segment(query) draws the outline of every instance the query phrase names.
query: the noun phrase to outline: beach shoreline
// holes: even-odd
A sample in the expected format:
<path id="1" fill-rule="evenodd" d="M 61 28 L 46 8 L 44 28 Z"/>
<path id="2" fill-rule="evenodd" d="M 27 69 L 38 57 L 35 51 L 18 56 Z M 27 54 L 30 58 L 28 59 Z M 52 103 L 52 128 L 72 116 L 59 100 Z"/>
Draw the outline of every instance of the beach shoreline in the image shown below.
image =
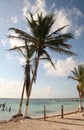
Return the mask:
<path id="1" fill-rule="evenodd" d="M 21 117 L 12 119 L 7 121 L 1 122 L 0 123 L 0 130 L 18 130 L 16 129 L 21 130 L 33 130 L 31 129 L 38 130 L 44 130 L 42 129 L 47 130 L 45 129 L 52 130 L 75 130 L 73 129 L 80 130 L 78 129 L 83 130 L 84 130 L 84 112 L 80 112 L 74 111 L 76 112 L 68 113 L 64 114 L 64 118 L 61 118 L 61 115 L 56 115 L 48 116 L 44 122 L 44 118 L 43 117 L 39 118 L 29 119 L 23 118 Z"/>
<path id="2" fill-rule="evenodd" d="M 57 113 L 55 114 L 56 113 L 48 114 L 46 112 L 46 120 L 48 118 L 57 117 L 61 117 L 61 114 L 58 113 L 57 115 Z M 0 121 L 0 123 L 8 122 L 14 119 L 20 118 L 23 119 L 25 118 L 22 116 L 21 117 L 17 117 L 15 118 L 11 117 L 10 119 L 6 120 Z M 67 112 L 64 112 L 63 116 L 64 114 L 64 116 L 67 115 L 77 113 L 79 111 L 71 111 Z M 33 116 L 32 118 L 32 116 L 29 118 L 34 119 L 38 119 L 36 120 L 40 119 L 44 119 L 44 116 L 40 115 L 42 116 Z"/>

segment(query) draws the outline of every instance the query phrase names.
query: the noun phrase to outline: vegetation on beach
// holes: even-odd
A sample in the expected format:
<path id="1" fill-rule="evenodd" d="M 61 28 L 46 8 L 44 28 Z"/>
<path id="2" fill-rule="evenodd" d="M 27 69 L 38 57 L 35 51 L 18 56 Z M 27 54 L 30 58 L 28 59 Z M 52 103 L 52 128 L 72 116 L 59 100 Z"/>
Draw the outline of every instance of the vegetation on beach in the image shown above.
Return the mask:
<path id="1" fill-rule="evenodd" d="M 77 88 L 79 95 L 80 100 L 79 107 L 79 109 L 78 107 L 79 111 L 82 111 L 83 108 L 82 103 L 82 99 L 84 96 L 84 65 L 83 64 L 79 64 L 77 68 L 75 67 L 74 66 L 74 70 L 71 71 L 73 75 L 68 77 L 69 78 L 70 78 L 77 81 L 78 82 L 77 87 Z"/>
<path id="2" fill-rule="evenodd" d="M 24 76 L 25 74 L 24 80 L 22 93 L 19 107 L 18 114 L 17 113 L 18 117 L 20 115 L 21 117 L 22 113 L 21 109 L 22 105 L 23 99 L 25 87 L 26 87 L 26 95 L 28 98 L 28 91 L 30 83 L 32 72 L 33 74 L 33 66 L 32 68 L 33 62 L 32 64 L 33 60 L 32 58 L 34 51 L 33 49 L 28 47 L 27 45 L 27 41 L 25 39 L 24 44 L 24 46 L 18 46 L 20 47 L 14 46 L 14 48 L 10 49 L 9 50 L 9 51 L 14 50 L 15 50 L 21 53 L 22 55 L 25 59 L 26 64 L 22 67 L 24 67 Z"/>
<path id="3" fill-rule="evenodd" d="M 27 117 L 29 117 L 28 112 L 28 108 L 29 100 L 32 88 L 33 83 L 36 79 L 37 71 L 40 59 L 41 60 L 48 60 L 52 65 L 55 69 L 55 66 L 49 53 L 48 50 L 50 50 L 56 53 L 64 54 L 73 56 L 75 53 L 71 51 L 70 50 L 72 46 L 66 42 L 74 37 L 73 36 L 71 33 L 61 33 L 62 30 L 67 27 L 67 25 L 60 28 L 53 32 L 51 32 L 51 29 L 55 21 L 54 16 L 53 14 L 49 14 L 45 16 L 43 16 L 42 12 L 41 14 L 37 14 L 37 18 L 36 20 L 31 12 L 30 15 L 30 19 L 29 19 L 26 17 L 27 22 L 29 26 L 28 27 L 30 28 L 31 32 L 30 34 L 19 29 L 15 28 L 8 29 L 14 31 L 17 35 L 18 36 L 8 35 L 8 38 L 19 39 L 23 41 L 23 46 L 18 46 L 20 47 L 15 46 L 15 47 L 8 50 L 16 50 L 20 51 L 25 58 L 26 59 L 26 63 L 24 69 L 24 75 L 25 75 L 22 95 L 19 112 L 17 113 L 21 114 L 21 109 L 23 97 L 24 91 L 25 86 L 26 88 L 26 93 L 27 97 L 26 104 L 25 112 L 24 116 Z M 31 61 L 34 61 L 34 65 L 30 72 L 30 66 L 32 65 Z M 34 60 L 31 60 L 32 59 Z"/>

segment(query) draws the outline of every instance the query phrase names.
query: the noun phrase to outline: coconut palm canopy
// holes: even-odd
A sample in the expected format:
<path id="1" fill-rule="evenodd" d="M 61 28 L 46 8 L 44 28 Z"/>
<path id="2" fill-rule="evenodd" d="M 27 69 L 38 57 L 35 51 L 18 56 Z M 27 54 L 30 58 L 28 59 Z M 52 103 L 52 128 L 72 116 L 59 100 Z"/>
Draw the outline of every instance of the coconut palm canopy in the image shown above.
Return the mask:
<path id="1" fill-rule="evenodd" d="M 51 33 L 50 33 L 52 25 L 53 25 L 55 21 L 54 16 L 53 14 L 46 15 L 44 18 L 42 15 L 42 13 L 37 15 L 37 19 L 35 20 L 33 17 L 32 13 L 30 13 L 30 20 L 26 17 L 28 24 L 31 30 L 31 34 L 29 34 L 21 30 L 15 28 L 11 28 L 8 30 L 11 30 L 16 31 L 14 32 L 18 34 L 18 36 L 13 36 L 9 35 L 8 37 L 10 38 L 14 38 L 22 40 L 27 40 L 27 45 L 29 48 L 33 48 L 30 50 L 34 50 L 35 54 L 35 57 L 43 57 L 45 60 L 45 58 L 50 61 L 54 68 L 55 68 L 55 67 L 52 61 L 50 56 L 46 50 L 47 48 L 51 50 L 52 51 L 58 52 L 59 53 L 63 53 L 69 55 L 75 55 L 74 53 L 70 51 L 70 50 L 72 46 L 69 44 L 67 44 L 67 42 L 68 40 L 73 38 L 73 35 L 70 33 L 61 34 L 60 31 L 64 29 L 67 25 L 62 27 Z M 19 48 L 24 48 L 24 46 L 20 46 Z M 35 79 L 36 75 L 34 78 Z"/>
<path id="2" fill-rule="evenodd" d="M 0 8 L 1 12 L 0 19 L 1 25 L 0 23 L 1 34 L 0 32 L 1 39 L 0 37 L 1 41 L 0 52 L 1 52 L 0 57 L 1 61 L 0 72 L 1 76 L 0 85 L 1 86 L 0 97 L 9 98 L 19 98 L 21 89 L 19 86 L 21 86 L 22 78 L 22 69 L 17 69 L 20 67 L 19 63 L 23 65 L 23 59 L 13 52 L 7 52 L 3 50 L 6 49 L 13 47 L 14 45 L 18 46 L 19 45 L 15 39 L 15 44 L 12 38 L 10 41 L 5 35 L 10 34 L 10 35 L 14 35 L 15 34 L 10 32 L 12 31 L 8 31 L 8 28 L 12 27 L 20 30 L 24 30 L 27 33 L 32 35 L 29 25 L 25 18 L 25 15 L 31 22 L 31 19 L 28 12 L 32 12 L 34 15 L 34 20 L 37 20 L 37 13 L 43 12 L 43 18 L 47 14 L 51 12 L 53 12 L 55 21 L 54 26 L 52 26 L 51 30 L 49 34 L 50 34 L 59 28 L 60 28 L 66 25 L 70 25 L 68 26 L 67 26 L 63 29 L 62 34 L 66 32 L 72 32 L 75 38 L 67 42 L 68 43 L 72 45 L 72 46 L 71 50 L 77 54 L 77 56 L 75 57 L 69 57 L 65 55 L 62 55 L 62 56 L 58 54 L 54 55 L 55 53 L 48 51 L 48 52 L 55 62 L 56 67 L 57 66 L 55 71 L 49 72 L 51 71 L 48 71 L 52 69 L 50 64 L 46 62 L 38 66 L 43 68 L 38 73 L 39 78 L 38 85 L 36 85 L 32 94 L 32 98 L 40 98 L 40 94 L 41 96 L 46 98 L 55 97 L 77 97 L 77 94 L 74 92 L 72 95 L 72 88 L 70 87 L 73 82 L 68 83 L 69 85 L 70 91 L 67 87 L 67 90 L 66 90 L 64 82 L 67 82 L 67 79 L 65 78 L 69 73 L 69 71 L 75 64 L 78 60 L 79 62 L 83 61 L 84 57 L 83 52 L 84 54 L 84 31 L 83 27 L 84 25 L 84 16 L 83 18 L 84 11 L 83 4 L 84 6 L 84 1 L 82 0 L 81 2 L 76 0 L 71 1 L 65 0 L 65 3 L 64 0 L 19 0 L 21 1 L 13 0 L 10 2 L 11 0 L 2 0 L 0 4 Z M 41 93 L 42 89 L 42 85 L 43 86 L 45 90 L 45 92 L 49 85 L 50 85 L 51 90 L 53 86 L 52 94 L 50 89 L 49 94 L 44 92 L 45 93 Z M 62 93 L 63 94 L 59 93 L 58 88 L 59 90 L 61 86 L 63 89 Z M 6 95 L 3 90 L 3 86 L 8 86 L 7 87 L 5 87 Z M 17 86 L 18 87 L 13 87 L 13 89 L 9 86 L 14 86 L 16 82 Z M 16 92 L 12 94 L 12 92 L 9 95 L 9 88 L 11 92 L 12 91 Z M 68 69 L 67 73 L 66 71 L 67 65 L 69 69 Z M 17 81 L 18 79 L 18 81 L 20 85 L 18 85 Z M 8 61 L 12 59 L 12 62 Z M 46 72 L 48 75 L 50 76 L 46 76 Z M 11 82 L 12 81 L 14 82 L 12 85 Z M 60 84 L 58 85 L 56 87 L 56 84 Z M 39 91 L 38 95 L 36 93 Z M 8 11 L 6 13 L 5 9 L 6 10 Z M 42 78 L 43 76 L 43 80 L 41 80 Z M 56 79 L 60 79 L 56 81 Z M 7 85 L 7 81 L 8 83 L 9 85 Z M 38 87 L 39 85 L 39 89 L 38 91 Z M 59 62 L 59 67 L 58 65 Z M 60 68 L 61 65 L 61 70 Z M 4 67 L 4 72 L 3 70 Z M 17 71 L 17 76 L 16 74 Z"/>
<path id="3" fill-rule="evenodd" d="M 34 19 L 32 13 L 30 13 L 31 20 L 30 18 L 30 20 L 26 17 L 28 24 L 31 30 L 31 34 L 29 34 L 21 30 L 15 28 L 11 28 L 8 30 L 11 30 L 16 31 L 14 32 L 18 34 L 18 36 L 13 36 L 9 35 L 8 37 L 10 38 L 14 38 L 24 40 L 26 39 L 27 41 L 27 46 L 31 48 L 33 49 L 31 50 L 35 50 L 36 56 L 35 54 L 36 58 L 38 56 L 44 56 L 44 58 L 48 59 L 54 67 L 55 67 L 52 61 L 50 56 L 46 50 L 47 48 L 51 50 L 52 51 L 58 52 L 59 53 L 63 53 L 69 55 L 74 55 L 76 54 L 70 51 L 70 50 L 72 46 L 69 44 L 67 44 L 67 42 L 68 40 L 73 38 L 73 35 L 70 33 L 61 34 L 61 30 L 63 30 L 67 25 L 62 27 L 51 33 L 50 33 L 52 25 L 53 25 L 55 21 L 54 16 L 53 14 L 46 15 L 44 18 L 42 15 L 42 13 L 38 15 L 36 20 Z"/>
<path id="4" fill-rule="evenodd" d="M 48 53 L 48 49 L 50 49 L 52 51 L 63 54 L 71 55 L 71 56 L 76 54 L 71 51 L 70 50 L 72 46 L 66 42 L 68 41 L 68 40 L 73 38 L 73 35 L 70 33 L 66 33 L 62 34 L 61 31 L 62 30 L 66 27 L 68 26 L 66 25 L 64 26 L 51 33 L 50 33 L 52 25 L 53 25 L 55 21 L 54 16 L 53 14 L 49 14 L 43 17 L 42 13 L 37 15 L 37 19 L 34 19 L 33 15 L 34 14 L 30 13 L 30 19 L 29 19 L 26 17 L 28 24 L 31 30 L 31 34 L 29 34 L 19 29 L 15 28 L 11 28 L 8 30 L 13 30 L 14 32 L 18 34 L 18 36 L 13 36 L 9 35 L 8 38 L 14 38 L 22 40 L 26 40 L 26 44 L 25 46 L 20 46 L 20 48 L 23 47 L 22 48 L 26 46 L 27 53 L 28 55 L 29 51 L 32 50 L 33 50 L 34 53 L 35 65 L 34 71 L 31 82 L 30 83 L 28 91 L 28 95 L 27 99 L 26 106 L 28 106 L 30 94 L 31 92 L 33 81 L 35 80 L 37 72 L 37 70 L 40 58 L 41 59 L 45 59 L 49 61 L 55 69 L 55 66 L 49 54 Z M 26 72 L 25 75 L 27 75 L 27 71 L 24 72 Z M 30 48 L 30 49 L 30 50 L 29 50 L 28 48 Z"/>
<path id="5" fill-rule="evenodd" d="M 82 106 L 82 99 L 84 96 L 84 65 L 83 64 L 79 64 L 77 68 L 75 66 L 74 69 L 75 70 L 71 71 L 73 75 L 74 76 L 71 76 L 67 77 L 77 81 L 78 83 L 77 88 L 79 95 L 80 101 L 79 108 L 81 112 L 83 107 Z"/>
<path id="6" fill-rule="evenodd" d="M 70 76 L 67 78 L 72 78 L 72 79 L 77 81 L 78 83 L 77 88 L 81 97 L 82 96 L 84 96 L 84 65 L 83 64 L 79 64 L 81 65 L 78 65 L 77 69 L 75 66 L 74 69 L 75 70 L 71 71 L 73 75 L 74 76 Z M 81 94 L 82 94 L 83 95 L 81 95 Z"/>
<path id="7" fill-rule="evenodd" d="M 14 32 L 18 34 L 18 36 L 12 36 L 10 35 L 7 37 L 11 38 L 15 38 L 23 40 L 27 39 L 25 40 L 29 41 L 27 43 L 27 45 L 32 47 L 35 51 L 36 54 L 40 56 L 46 55 L 45 56 L 44 58 L 46 58 L 50 61 L 53 66 L 54 66 L 54 65 L 49 55 L 46 50 L 47 48 L 51 50 L 52 51 L 58 52 L 59 53 L 63 53 L 69 55 L 74 55 L 76 54 L 70 51 L 70 50 L 72 46 L 69 44 L 67 44 L 67 42 L 68 40 L 73 38 L 73 35 L 70 33 L 60 34 L 61 30 L 63 30 L 67 25 L 62 27 L 51 33 L 50 32 L 51 28 L 55 21 L 54 19 L 54 15 L 52 14 L 47 15 L 44 17 L 43 18 L 42 13 L 38 15 L 36 20 L 34 19 L 32 13 L 30 13 L 31 20 L 30 18 L 30 20 L 26 17 L 28 24 L 31 30 L 31 34 L 29 34 L 21 30 L 14 28 L 12 28 L 8 29 L 11 30 L 16 31 Z"/>
<path id="8" fill-rule="evenodd" d="M 43 53 L 49 58 L 48 54 L 44 51 L 46 47 L 50 49 L 56 51 L 54 52 L 64 53 L 68 55 L 74 55 L 74 53 L 70 51 L 70 50 L 72 46 L 69 44 L 67 44 L 67 42 L 68 40 L 73 38 L 73 35 L 71 33 L 67 33 L 63 34 L 60 33 L 62 29 L 64 29 L 67 25 L 62 27 L 51 33 L 50 32 L 51 28 L 55 21 L 54 19 L 54 15 L 50 14 L 52 15 L 47 15 L 44 17 L 43 18 L 42 13 L 40 14 L 38 14 L 38 16 L 36 20 L 34 19 L 32 14 L 30 12 L 31 19 L 26 18 L 29 26 L 31 30 L 31 34 L 29 34 L 21 30 L 15 28 L 11 28 L 8 30 L 12 30 L 14 31 L 19 35 L 17 36 L 13 36 L 9 35 L 8 37 L 14 38 L 18 38 L 24 40 L 26 39 L 28 42 L 28 46 L 30 42 L 31 43 L 32 43 L 31 47 L 33 47 L 36 51 L 37 52 L 39 53 L 37 54 L 41 54 Z"/>
<path id="9" fill-rule="evenodd" d="M 74 76 L 70 76 L 67 78 L 72 78 L 74 80 L 78 80 L 76 81 L 80 82 L 84 84 L 84 65 L 83 64 L 79 64 L 77 68 L 75 67 L 74 66 L 74 70 L 71 71 L 73 75 Z"/>

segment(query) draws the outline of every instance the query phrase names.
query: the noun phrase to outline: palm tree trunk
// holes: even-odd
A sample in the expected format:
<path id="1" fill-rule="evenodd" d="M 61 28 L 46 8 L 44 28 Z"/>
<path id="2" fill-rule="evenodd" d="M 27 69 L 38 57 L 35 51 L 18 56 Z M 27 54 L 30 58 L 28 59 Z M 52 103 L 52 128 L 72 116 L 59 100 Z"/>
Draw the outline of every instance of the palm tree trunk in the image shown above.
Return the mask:
<path id="1" fill-rule="evenodd" d="M 80 96 L 79 102 L 79 106 L 78 111 L 81 112 L 82 112 L 82 107 L 83 109 L 82 102 L 82 97 Z"/>
<path id="2" fill-rule="evenodd" d="M 18 114 L 22 114 L 22 109 L 21 111 L 22 107 L 23 99 L 25 86 L 25 82 L 24 80 L 23 88 L 21 96 L 20 103 L 19 107 Z"/>
<path id="3" fill-rule="evenodd" d="M 28 107 L 29 102 L 29 98 L 27 97 L 26 105 L 24 115 L 25 118 L 29 118 Z"/>
<path id="4" fill-rule="evenodd" d="M 32 78 L 29 86 L 28 95 L 27 97 L 25 110 L 24 117 L 28 117 L 29 119 L 28 109 L 29 101 L 31 93 L 33 82 L 35 78 L 38 66 L 40 58 L 40 55 L 36 60 L 36 64 Z"/>

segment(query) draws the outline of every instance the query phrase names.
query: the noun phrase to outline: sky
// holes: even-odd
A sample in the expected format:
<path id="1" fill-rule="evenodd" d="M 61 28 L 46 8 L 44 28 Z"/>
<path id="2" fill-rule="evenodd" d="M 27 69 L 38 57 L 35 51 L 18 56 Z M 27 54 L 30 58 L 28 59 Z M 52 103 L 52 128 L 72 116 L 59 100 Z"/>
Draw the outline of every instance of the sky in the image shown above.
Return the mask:
<path id="1" fill-rule="evenodd" d="M 7 36 L 8 34 L 15 35 L 14 32 L 9 31 L 8 29 L 12 27 L 18 28 L 30 33 L 30 31 L 29 27 L 25 18 L 25 16 L 29 17 L 29 13 L 27 12 L 31 11 L 34 15 L 35 19 L 36 18 L 36 14 L 42 12 L 44 16 L 48 14 L 53 12 L 55 14 L 55 18 L 56 20 L 53 26 L 51 31 L 54 31 L 59 28 L 66 25 L 70 25 L 65 29 L 64 29 L 62 33 L 66 33 L 69 32 L 73 34 L 74 35 L 74 39 L 68 41 L 68 43 L 72 45 L 71 51 L 72 51 L 78 55 L 73 57 L 64 55 L 62 54 L 55 53 L 48 51 L 56 67 L 56 70 L 52 68 L 52 66 L 47 62 L 45 62 L 41 61 L 39 65 L 37 76 L 37 80 L 32 89 L 31 98 L 76 98 L 78 97 L 78 93 L 76 88 L 77 84 L 77 82 L 67 78 L 71 74 L 71 70 L 79 64 L 83 64 L 84 62 L 84 0 L 32 0 L 0 0 L 0 98 L 20 98 L 24 79 L 24 71 L 22 65 L 26 64 L 23 58 L 20 54 L 19 54 L 15 52 L 9 52 L 8 49 L 17 45 L 17 46 L 21 45 L 20 41 L 17 41 L 13 39 L 8 39 Z"/>

